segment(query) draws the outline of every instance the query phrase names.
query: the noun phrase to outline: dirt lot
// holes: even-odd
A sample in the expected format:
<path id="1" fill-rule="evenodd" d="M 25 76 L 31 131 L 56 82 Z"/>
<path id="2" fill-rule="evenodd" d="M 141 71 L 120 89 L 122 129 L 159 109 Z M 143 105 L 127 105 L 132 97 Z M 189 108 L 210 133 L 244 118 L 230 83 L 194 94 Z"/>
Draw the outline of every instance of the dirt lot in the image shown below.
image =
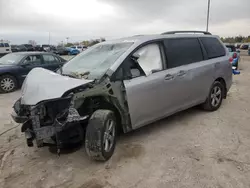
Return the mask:
<path id="1" fill-rule="evenodd" d="M 83 148 L 72 151 L 64 151 L 60 158 L 47 148 L 27 148 L 25 140 L 18 127 L 0 136 L 0 187 L 7 188 L 12 187 L 17 188 L 38 188 L 42 187 L 49 188 L 63 187 L 78 188 L 164 188 L 209 188 L 245 188 L 250 187 L 250 98 L 250 56 L 246 56 L 243 51 L 240 68 L 243 74 L 234 76 L 234 83 L 226 99 L 218 111 L 210 113 L 204 112 L 196 108 L 191 109 L 156 123 L 140 129 L 134 132 L 123 135 L 119 138 L 115 154 L 111 160 L 106 163 L 100 163 L 89 160 Z M 12 103 L 20 96 L 20 91 L 0 96 L 0 134 L 9 128 L 16 126 L 10 117 Z"/>

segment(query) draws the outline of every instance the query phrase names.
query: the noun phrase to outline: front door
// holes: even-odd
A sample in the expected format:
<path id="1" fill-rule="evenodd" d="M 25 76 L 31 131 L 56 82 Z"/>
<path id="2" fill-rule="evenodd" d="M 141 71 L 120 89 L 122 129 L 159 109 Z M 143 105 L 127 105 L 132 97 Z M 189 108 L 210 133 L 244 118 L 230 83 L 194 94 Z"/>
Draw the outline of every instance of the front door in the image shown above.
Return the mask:
<path id="1" fill-rule="evenodd" d="M 175 75 L 170 71 L 165 69 L 165 60 L 162 52 L 161 51 L 161 44 L 153 43 L 154 44 L 149 44 L 139 49 L 135 54 L 136 57 L 140 57 L 137 60 L 140 66 L 144 70 L 145 75 L 141 76 L 131 76 L 134 78 L 124 81 L 124 86 L 125 84 L 127 98 L 130 116 L 133 129 L 135 129 L 144 125 L 152 122 L 165 116 L 165 112 L 167 111 L 171 112 L 172 108 L 175 103 L 173 100 L 173 95 L 179 91 L 179 87 L 175 84 Z M 131 72 L 134 72 L 136 75 L 136 71 L 132 70 Z"/>
<path id="2" fill-rule="evenodd" d="M 20 78 L 21 82 L 24 80 L 27 75 L 33 68 L 40 67 L 42 66 L 42 62 L 41 57 L 40 55 L 28 55 L 22 62 L 20 65 L 21 66 L 20 73 Z"/>

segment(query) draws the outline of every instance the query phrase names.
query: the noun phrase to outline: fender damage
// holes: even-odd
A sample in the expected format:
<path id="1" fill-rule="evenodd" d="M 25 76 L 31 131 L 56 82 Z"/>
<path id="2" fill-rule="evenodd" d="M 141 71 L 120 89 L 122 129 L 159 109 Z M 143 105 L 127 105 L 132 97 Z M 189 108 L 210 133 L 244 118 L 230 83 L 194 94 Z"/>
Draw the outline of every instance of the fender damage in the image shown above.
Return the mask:
<path id="1" fill-rule="evenodd" d="M 19 123 L 23 123 L 21 130 L 25 135 L 28 146 L 33 146 L 33 142 L 35 141 L 37 146 L 41 147 L 45 145 L 56 143 L 59 149 L 65 142 L 77 141 L 82 140 L 82 134 L 78 134 L 82 131 L 82 124 L 86 124 L 93 111 L 103 105 L 103 100 L 105 104 L 112 104 L 108 107 L 115 108 L 114 109 L 119 117 L 124 131 L 127 132 L 131 129 L 128 111 L 124 102 L 125 98 L 120 87 L 122 87 L 122 83 L 111 83 L 108 78 L 108 77 L 100 82 L 96 83 L 95 81 L 91 80 L 71 78 L 67 76 L 60 75 L 42 68 L 34 68 L 28 75 L 22 87 L 21 98 L 17 100 L 13 107 L 14 109 L 12 116 L 15 121 Z"/>

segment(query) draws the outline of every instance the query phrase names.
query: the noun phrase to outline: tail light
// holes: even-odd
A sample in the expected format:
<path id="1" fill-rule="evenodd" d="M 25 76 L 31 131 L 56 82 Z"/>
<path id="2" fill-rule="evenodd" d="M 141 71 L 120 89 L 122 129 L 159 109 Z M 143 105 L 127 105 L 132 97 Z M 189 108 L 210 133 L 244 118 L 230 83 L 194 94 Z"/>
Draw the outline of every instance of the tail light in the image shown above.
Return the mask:
<path id="1" fill-rule="evenodd" d="M 229 59 L 230 64 L 231 63 L 233 62 L 233 58 L 231 56 Z"/>
<path id="2" fill-rule="evenodd" d="M 234 59 L 237 58 L 237 53 L 234 53 L 233 56 Z"/>

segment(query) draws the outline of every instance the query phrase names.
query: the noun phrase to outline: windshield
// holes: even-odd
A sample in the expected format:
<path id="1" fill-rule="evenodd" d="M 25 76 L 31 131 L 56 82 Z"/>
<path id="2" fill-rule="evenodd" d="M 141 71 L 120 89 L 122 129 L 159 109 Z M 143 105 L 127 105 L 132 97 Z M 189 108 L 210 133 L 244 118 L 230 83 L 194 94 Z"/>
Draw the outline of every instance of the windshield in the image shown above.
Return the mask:
<path id="1" fill-rule="evenodd" d="M 86 74 L 86 77 L 90 79 L 96 79 L 100 78 L 117 59 L 126 51 L 131 47 L 133 43 L 127 42 L 126 43 L 122 42 L 124 43 L 106 44 L 102 44 L 96 45 L 89 49 L 72 59 L 62 67 L 63 74 L 70 74 L 68 75 L 77 74 Z"/>
<path id="2" fill-rule="evenodd" d="M 19 62 L 24 56 L 20 54 L 10 53 L 12 54 L 8 54 L 4 56 L 1 58 L 0 59 L 0 64 L 8 65 L 15 64 L 19 63 Z"/>

